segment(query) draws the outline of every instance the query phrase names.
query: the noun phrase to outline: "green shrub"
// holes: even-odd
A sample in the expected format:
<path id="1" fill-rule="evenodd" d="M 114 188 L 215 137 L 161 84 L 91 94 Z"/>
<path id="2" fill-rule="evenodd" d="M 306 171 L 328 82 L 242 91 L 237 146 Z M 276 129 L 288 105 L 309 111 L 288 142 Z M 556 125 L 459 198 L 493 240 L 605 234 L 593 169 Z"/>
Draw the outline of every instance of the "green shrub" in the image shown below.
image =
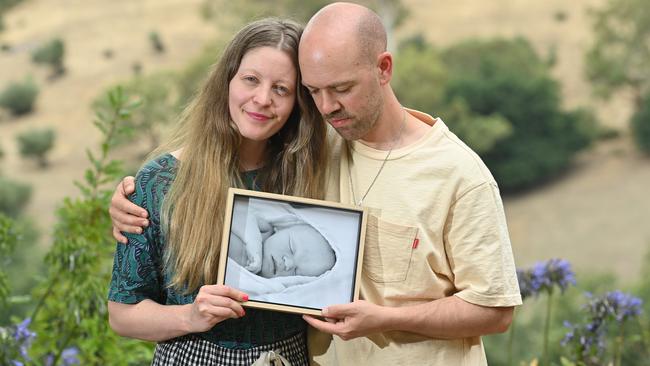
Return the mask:
<path id="1" fill-rule="evenodd" d="M 63 60 L 65 49 L 63 41 L 59 38 L 55 38 L 41 46 L 32 53 L 32 61 L 38 64 L 46 64 L 51 66 L 53 71 L 53 75 L 56 76 L 63 74 L 65 70 L 63 64 Z"/>
<path id="2" fill-rule="evenodd" d="M 47 155 L 54 145 L 55 135 L 55 131 L 51 128 L 46 128 L 44 129 L 32 130 L 24 132 L 18 135 L 17 138 L 19 145 L 20 154 L 26 158 L 33 158 L 37 160 L 39 166 L 44 167 L 48 166 Z"/>
<path id="3" fill-rule="evenodd" d="M 499 116 L 511 125 L 511 132 L 481 155 L 503 189 L 510 190 L 525 188 L 545 180 L 561 172 L 567 167 L 575 153 L 589 145 L 595 137 L 597 131 L 594 116 L 586 111 L 578 110 L 567 112 L 561 109 L 559 86 L 551 77 L 547 66 L 537 55 L 526 40 L 468 41 L 451 47 L 444 52 L 443 57 L 449 69 L 449 81 L 445 92 L 447 104 L 459 99 L 464 101 L 472 112 L 480 116 Z"/>
<path id="4" fill-rule="evenodd" d="M 165 47 L 162 41 L 158 32 L 154 31 L 153 31 L 149 33 L 149 39 L 152 47 L 156 52 L 160 53 L 164 53 L 165 51 Z"/>
<path id="5" fill-rule="evenodd" d="M 11 82 L 1 94 L 0 92 L 0 107 L 7 109 L 14 115 L 21 115 L 26 114 L 32 111 L 35 100 L 38 94 L 38 88 L 32 80 L 28 79 L 23 82 Z"/>
<path id="6" fill-rule="evenodd" d="M 634 138 L 637 145 L 645 154 L 650 154 L 650 93 L 644 99 L 640 107 L 633 116 L 631 120 L 631 127 Z"/>
<path id="7" fill-rule="evenodd" d="M 0 212 L 12 217 L 18 217 L 30 199 L 32 190 L 30 186 L 28 185 L 13 181 L 0 175 Z"/>
<path id="8" fill-rule="evenodd" d="M 531 186 L 557 175 L 567 167 L 576 152 L 586 147 L 595 137 L 597 132 L 594 116 L 583 110 L 565 111 L 561 109 L 559 86 L 551 77 L 546 62 L 540 59 L 527 41 L 522 39 L 483 41 L 467 41 L 450 47 L 442 51 L 435 50 L 420 37 L 414 37 L 401 44 L 392 82 L 399 100 L 405 105 L 443 118 L 448 127 L 481 156 L 489 167 L 503 190 L 515 190 Z"/>

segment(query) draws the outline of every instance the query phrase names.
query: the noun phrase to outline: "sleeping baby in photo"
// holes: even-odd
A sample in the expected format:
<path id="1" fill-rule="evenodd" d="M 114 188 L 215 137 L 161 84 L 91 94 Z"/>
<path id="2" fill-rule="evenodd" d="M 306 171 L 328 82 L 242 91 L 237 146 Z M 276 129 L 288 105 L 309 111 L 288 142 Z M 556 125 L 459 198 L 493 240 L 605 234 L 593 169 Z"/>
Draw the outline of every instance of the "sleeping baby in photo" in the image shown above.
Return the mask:
<path id="1" fill-rule="evenodd" d="M 267 210 L 263 212 L 248 210 L 245 221 L 237 222 L 233 221 L 228 256 L 249 271 L 266 278 L 297 275 L 302 276 L 319 276 L 332 268 L 336 260 L 335 254 L 331 246 L 321 233 L 312 226 L 306 223 L 292 212 L 291 206 L 287 205 L 275 210 Z"/>

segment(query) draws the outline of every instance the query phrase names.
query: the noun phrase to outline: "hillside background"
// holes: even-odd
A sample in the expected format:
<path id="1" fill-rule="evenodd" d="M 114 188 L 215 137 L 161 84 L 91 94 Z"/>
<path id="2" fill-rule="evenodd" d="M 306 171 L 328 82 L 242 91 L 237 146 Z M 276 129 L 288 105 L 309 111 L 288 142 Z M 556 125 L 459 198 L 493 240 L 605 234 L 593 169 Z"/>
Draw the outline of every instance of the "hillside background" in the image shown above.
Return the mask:
<path id="1" fill-rule="evenodd" d="M 563 102 L 567 108 L 584 107 L 594 111 L 601 124 L 620 131 L 620 137 L 599 142 L 578 157 L 567 172 L 549 183 L 503 198 L 517 265 L 527 266 L 537 261 L 557 257 L 568 259 L 579 273 L 612 272 L 624 282 L 638 278 L 643 256 L 650 247 L 650 226 L 647 221 L 650 210 L 650 159 L 642 155 L 632 144 L 628 127 L 631 105 L 630 97 L 621 93 L 608 102 L 595 98 L 583 72 L 584 53 L 591 41 L 591 28 L 587 10 L 602 5 L 602 0 L 561 1 L 497 0 L 465 0 L 445 1 L 403 0 L 409 15 L 395 35 L 398 40 L 419 32 L 435 46 L 445 46 L 468 38 L 523 37 L 529 40 L 542 58 L 555 54 L 556 62 L 551 74 L 561 83 Z M 92 124 L 91 104 L 107 87 L 132 78 L 134 62 L 140 64 L 144 75 L 163 70 L 178 70 L 186 66 L 211 42 L 229 31 L 201 17 L 201 0 L 27 0 L 13 8 L 4 16 L 5 29 L 0 34 L 0 43 L 10 45 L 10 50 L 0 53 L 0 87 L 29 75 L 42 87 L 33 113 L 16 119 L 6 114 L 0 116 L 0 144 L 5 152 L 0 168 L 7 177 L 33 185 L 33 194 L 25 214 L 33 218 L 41 231 L 40 246 L 43 251 L 49 246 L 55 211 L 64 197 L 79 194 L 72 180 L 80 179 L 87 164 L 85 149 L 96 147 L 100 135 Z M 50 156 L 51 166 L 44 170 L 20 157 L 15 139 L 16 133 L 42 126 L 55 127 L 58 139 Z M 55 35 L 66 41 L 65 76 L 48 81 L 48 71 L 30 62 L 30 52 Z M 130 145 L 119 148 L 117 155 L 133 166 L 138 166 L 145 147 Z M 154 30 L 158 32 L 166 47 L 166 53 L 153 52 L 147 35 Z M 113 50 L 111 59 L 103 55 L 105 50 Z M 556 21 L 559 13 L 566 17 L 562 22 Z"/>

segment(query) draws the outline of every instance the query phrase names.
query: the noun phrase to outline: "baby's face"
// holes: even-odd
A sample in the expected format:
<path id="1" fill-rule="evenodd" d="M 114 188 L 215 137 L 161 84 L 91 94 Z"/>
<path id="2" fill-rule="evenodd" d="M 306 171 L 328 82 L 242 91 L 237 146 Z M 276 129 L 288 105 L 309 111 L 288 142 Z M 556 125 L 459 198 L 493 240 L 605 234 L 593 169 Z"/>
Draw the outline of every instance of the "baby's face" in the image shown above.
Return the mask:
<path id="1" fill-rule="evenodd" d="M 295 225 L 278 231 L 265 241 L 263 247 L 263 258 L 261 275 L 268 278 L 272 277 L 298 275 L 309 276 L 317 276 L 332 268 L 335 261 L 335 255 L 330 245 L 318 231 L 309 225 Z"/>

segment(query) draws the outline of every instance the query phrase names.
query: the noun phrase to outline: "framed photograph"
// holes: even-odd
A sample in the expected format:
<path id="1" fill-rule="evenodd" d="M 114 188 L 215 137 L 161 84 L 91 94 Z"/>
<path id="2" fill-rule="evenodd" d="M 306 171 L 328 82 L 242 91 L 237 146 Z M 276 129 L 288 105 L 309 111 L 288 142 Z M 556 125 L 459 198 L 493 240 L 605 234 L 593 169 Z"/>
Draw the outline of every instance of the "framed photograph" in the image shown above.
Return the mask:
<path id="1" fill-rule="evenodd" d="M 362 208 L 325 201 L 231 188 L 228 197 L 218 274 L 218 283 L 239 289 L 249 295 L 249 300 L 243 306 L 304 314 L 321 315 L 321 310 L 330 305 L 348 303 L 358 299 L 359 283 L 363 253 L 366 223 L 366 211 Z"/>

